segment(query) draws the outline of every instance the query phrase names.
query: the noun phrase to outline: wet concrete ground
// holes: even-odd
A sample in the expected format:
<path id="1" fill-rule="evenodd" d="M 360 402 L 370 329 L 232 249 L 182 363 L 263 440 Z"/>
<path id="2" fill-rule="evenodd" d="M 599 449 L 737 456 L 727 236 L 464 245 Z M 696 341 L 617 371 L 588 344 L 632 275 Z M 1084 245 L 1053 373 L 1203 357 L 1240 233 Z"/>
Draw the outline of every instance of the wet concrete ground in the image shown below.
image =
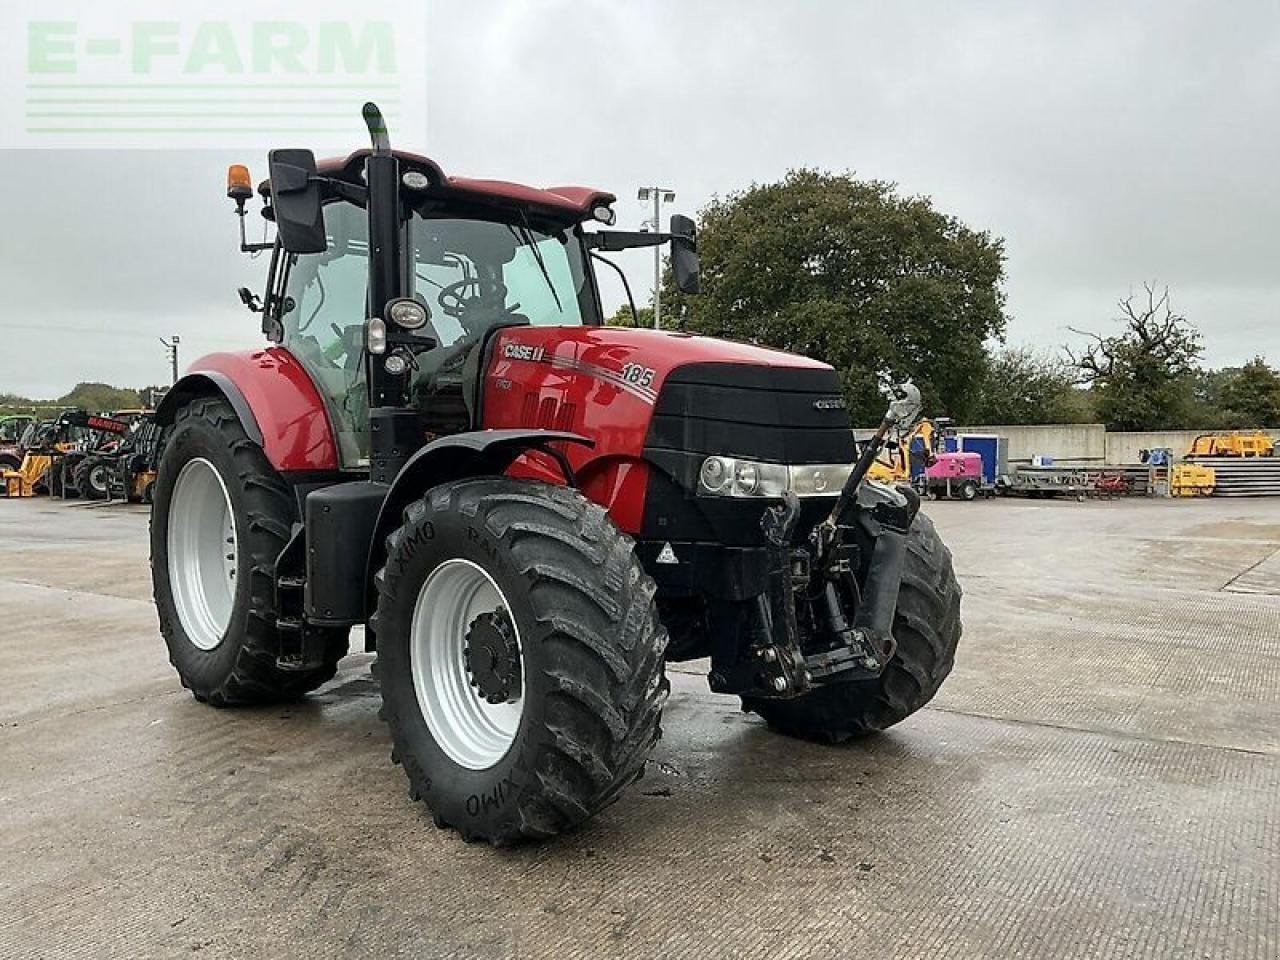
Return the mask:
<path id="1" fill-rule="evenodd" d="M 1003 502 L 928 505 L 955 553 L 965 592 L 966 631 L 955 672 L 931 706 L 886 735 L 836 749 L 779 738 L 686 672 L 675 673 L 663 739 L 642 783 L 581 831 L 552 843 L 499 852 L 436 830 L 391 763 L 365 654 L 349 657 L 336 681 L 303 705 L 220 712 L 195 703 L 170 673 L 149 598 L 145 512 L 136 507 L 0 501 L 0 957 L 586 957 L 1277 957 L 1280 953 L 1280 500 L 1197 502 Z"/>

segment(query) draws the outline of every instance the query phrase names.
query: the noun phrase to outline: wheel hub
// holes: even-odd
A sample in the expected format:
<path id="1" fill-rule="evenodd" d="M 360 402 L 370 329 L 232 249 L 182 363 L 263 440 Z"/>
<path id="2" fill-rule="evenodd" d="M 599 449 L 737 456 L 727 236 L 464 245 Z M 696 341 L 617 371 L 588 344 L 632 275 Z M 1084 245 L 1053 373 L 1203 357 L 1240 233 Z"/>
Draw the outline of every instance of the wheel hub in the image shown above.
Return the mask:
<path id="1" fill-rule="evenodd" d="M 464 642 L 464 656 L 469 683 L 491 704 L 506 703 L 518 698 L 521 688 L 521 656 L 514 628 L 505 609 L 499 609 L 479 615 L 470 623 Z"/>

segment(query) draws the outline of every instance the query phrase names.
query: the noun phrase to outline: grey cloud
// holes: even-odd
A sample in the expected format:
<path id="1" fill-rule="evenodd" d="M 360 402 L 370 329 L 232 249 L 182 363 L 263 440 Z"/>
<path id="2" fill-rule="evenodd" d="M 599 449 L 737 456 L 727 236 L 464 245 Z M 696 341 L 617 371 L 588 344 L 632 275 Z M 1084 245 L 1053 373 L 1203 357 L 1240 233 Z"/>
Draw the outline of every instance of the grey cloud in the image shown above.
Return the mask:
<path id="1" fill-rule="evenodd" d="M 615 190 L 623 223 L 634 225 L 646 212 L 633 196 L 637 184 L 659 182 L 678 190 L 678 210 L 692 211 L 711 198 L 808 164 L 899 181 L 905 192 L 931 194 L 940 207 L 1008 239 L 1011 341 L 1053 346 L 1069 338 L 1065 325 L 1101 328 L 1119 297 L 1146 278 L 1171 285 L 1177 306 L 1203 328 L 1210 364 L 1234 363 L 1271 349 L 1280 301 L 1280 192 L 1276 188 L 1280 78 L 1280 9 L 1270 3 L 1025 3 L 685 2 L 564 2 L 432 3 L 428 11 L 428 144 L 412 144 L 454 171 L 544 184 L 582 182 Z M 6 152 L 0 160 L 8 192 L 1 323 L 51 328 L 9 332 L 0 362 L 0 388 L 51 395 L 86 377 L 138 384 L 164 377 L 163 352 L 150 336 L 179 332 L 193 351 L 257 342 L 255 319 L 236 305 L 235 286 L 260 286 L 262 268 L 234 254 L 234 219 L 220 192 L 226 163 L 263 158 L 205 153 Z M 630 253 L 625 262 L 638 295 L 648 296 L 650 260 Z M 129 337 L 57 332 L 57 327 L 128 330 Z"/>

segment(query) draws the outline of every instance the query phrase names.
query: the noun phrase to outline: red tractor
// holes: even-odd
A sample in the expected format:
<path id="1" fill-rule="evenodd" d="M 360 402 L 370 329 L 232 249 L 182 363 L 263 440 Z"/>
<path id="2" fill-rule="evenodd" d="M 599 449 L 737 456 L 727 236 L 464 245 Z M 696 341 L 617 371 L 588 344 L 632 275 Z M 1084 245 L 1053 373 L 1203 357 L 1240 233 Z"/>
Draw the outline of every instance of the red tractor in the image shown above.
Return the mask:
<path id="1" fill-rule="evenodd" d="M 242 249 L 271 252 L 264 296 L 240 291 L 272 345 L 258 351 L 206 355 L 169 391 L 156 416 L 169 432 L 156 479 L 151 541 L 155 599 L 172 663 L 197 699 L 219 707 L 297 697 L 330 680 L 357 624 L 375 662 L 395 760 L 439 825 L 497 844 L 558 834 L 593 815 L 642 774 L 668 692 L 664 661 L 710 658 L 709 684 L 786 733 L 833 742 L 893 725 L 929 701 L 950 670 L 960 634 L 960 594 L 949 555 L 911 490 L 862 481 L 886 434 L 918 417 L 918 394 L 909 386 L 861 452 L 856 448 L 835 371 L 823 363 L 758 347 L 672 332 L 606 327 L 593 265 L 604 252 L 670 243 L 674 281 L 690 294 L 698 285 L 693 222 L 676 215 L 667 234 L 583 229 L 613 223 L 612 194 L 581 187 L 538 188 L 448 175 L 430 158 L 391 150 L 377 107 L 364 108 L 373 148 L 317 164 L 309 150 L 272 150 L 261 194 L 277 235 L 272 243 L 244 242 L 244 203 L 254 196 L 247 169 L 232 167 L 228 191 L 240 215 Z"/>

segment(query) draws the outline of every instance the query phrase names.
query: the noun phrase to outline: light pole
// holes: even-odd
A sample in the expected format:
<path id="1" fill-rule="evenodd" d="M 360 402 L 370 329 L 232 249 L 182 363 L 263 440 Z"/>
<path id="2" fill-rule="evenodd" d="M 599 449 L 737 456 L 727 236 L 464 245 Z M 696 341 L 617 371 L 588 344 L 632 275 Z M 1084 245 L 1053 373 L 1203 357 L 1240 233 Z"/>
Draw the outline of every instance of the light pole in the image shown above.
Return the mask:
<path id="1" fill-rule="evenodd" d="M 178 352 L 180 340 L 180 336 L 176 334 L 172 336 L 171 340 L 167 341 L 163 338 L 159 338 L 161 343 L 165 346 L 168 357 L 171 367 L 171 383 L 176 384 L 179 374 Z"/>
<path id="2" fill-rule="evenodd" d="M 653 207 L 652 228 L 655 233 L 660 232 L 661 203 L 673 203 L 676 195 L 672 189 L 656 186 L 646 186 L 639 188 L 637 196 L 640 201 L 652 200 Z M 661 261 L 660 246 L 654 246 L 654 268 L 653 323 L 654 329 L 660 329 L 660 307 Z"/>

